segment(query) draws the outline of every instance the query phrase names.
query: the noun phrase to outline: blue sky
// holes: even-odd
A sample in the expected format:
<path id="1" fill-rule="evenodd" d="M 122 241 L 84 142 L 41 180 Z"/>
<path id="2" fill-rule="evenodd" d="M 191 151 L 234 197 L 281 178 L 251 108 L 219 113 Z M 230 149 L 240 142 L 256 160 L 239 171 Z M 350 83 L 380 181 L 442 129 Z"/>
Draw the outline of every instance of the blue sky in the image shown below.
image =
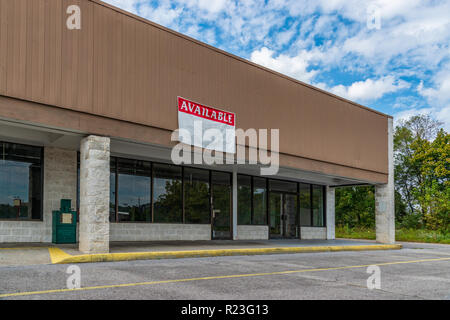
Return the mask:
<path id="1" fill-rule="evenodd" d="M 248 0 L 244 1 L 222 0 L 103 0 L 106 2 L 231 53 L 380 111 L 394 116 L 396 122 L 416 114 L 426 113 L 443 122 L 446 131 L 450 132 L 450 1 L 386 0 L 363 1 L 359 0 Z"/>

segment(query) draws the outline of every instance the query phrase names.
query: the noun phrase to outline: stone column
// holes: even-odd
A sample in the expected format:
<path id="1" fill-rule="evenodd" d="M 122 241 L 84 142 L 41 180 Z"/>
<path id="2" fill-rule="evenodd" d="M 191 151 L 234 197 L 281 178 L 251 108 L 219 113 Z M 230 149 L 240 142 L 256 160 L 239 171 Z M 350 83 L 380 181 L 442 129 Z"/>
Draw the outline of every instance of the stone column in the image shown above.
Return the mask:
<path id="1" fill-rule="evenodd" d="M 80 147 L 80 208 L 79 241 L 79 250 L 85 253 L 105 253 L 109 252 L 109 213 L 110 179 L 110 139 L 107 137 L 101 137 L 92 135 L 82 139 Z"/>
<path id="2" fill-rule="evenodd" d="M 335 238 L 335 188 L 332 188 L 328 186 L 326 188 L 326 215 L 327 235 L 327 239 L 330 240 L 334 240 Z"/>
<path id="3" fill-rule="evenodd" d="M 375 186 L 375 204 L 376 226 L 376 241 L 382 243 L 395 243 L 395 204 L 394 181 L 393 147 L 393 118 L 388 118 L 388 130 L 387 134 L 388 144 L 388 183 L 386 184 Z"/>
<path id="4" fill-rule="evenodd" d="M 238 199 L 237 184 L 237 169 L 235 168 L 233 169 L 232 180 L 232 233 L 233 231 L 232 239 L 237 241 L 238 237 L 237 223 L 238 217 L 237 213 L 238 207 L 238 202 L 237 204 Z"/>

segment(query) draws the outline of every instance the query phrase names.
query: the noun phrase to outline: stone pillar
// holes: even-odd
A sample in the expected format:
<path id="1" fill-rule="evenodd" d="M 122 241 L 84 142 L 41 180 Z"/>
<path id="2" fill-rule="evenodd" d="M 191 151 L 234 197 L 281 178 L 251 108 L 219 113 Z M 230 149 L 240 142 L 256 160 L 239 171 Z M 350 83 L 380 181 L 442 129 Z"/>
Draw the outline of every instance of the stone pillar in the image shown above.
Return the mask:
<path id="1" fill-rule="evenodd" d="M 237 241 L 238 237 L 238 230 L 237 226 L 238 216 L 237 214 L 238 206 L 237 200 L 238 201 L 237 175 L 237 169 L 235 168 L 233 169 L 232 180 L 232 233 L 233 231 L 232 239 Z"/>
<path id="2" fill-rule="evenodd" d="M 82 139 L 80 147 L 80 203 L 79 250 L 85 253 L 105 253 L 109 252 L 109 213 L 110 179 L 110 139 L 107 137 L 101 137 L 92 135 Z"/>
<path id="3" fill-rule="evenodd" d="M 326 188 L 326 215 L 327 235 L 327 239 L 330 240 L 334 240 L 335 238 L 335 189 L 328 186 Z"/>
<path id="4" fill-rule="evenodd" d="M 388 130 L 387 134 L 388 144 L 388 183 L 386 184 L 375 186 L 375 204 L 376 226 L 376 241 L 382 243 L 395 243 L 395 203 L 394 180 L 393 148 L 393 119 L 388 117 Z"/>

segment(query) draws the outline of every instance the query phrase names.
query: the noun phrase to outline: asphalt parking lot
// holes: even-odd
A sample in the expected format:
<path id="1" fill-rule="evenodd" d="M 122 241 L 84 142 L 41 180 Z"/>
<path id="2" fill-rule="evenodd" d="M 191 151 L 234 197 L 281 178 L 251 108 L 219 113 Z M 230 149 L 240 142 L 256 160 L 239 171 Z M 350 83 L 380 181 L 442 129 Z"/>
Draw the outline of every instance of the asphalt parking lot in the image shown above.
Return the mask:
<path id="1" fill-rule="evenodd" d="M 121 262 L 79 264 L 81 289 L 77 290 L 67 290 L 67 280 L 70 275 L 66 272 L 69 265 L 37 265 L 0 267 L 0 299 L 180 299 L 227 299 L 231 300 L 250 299 L 450 299 L 450 245 L 416 244 L 404 244 L 404 249 L 398 250 L 351 252 L 335 252 L 219 257 L 166 260 L 127 261 Z M 370 265 L 377 265 L 380 269 L 380 289 L 368 289 L 366 280 L 372 275 L 366 271 Z"/>

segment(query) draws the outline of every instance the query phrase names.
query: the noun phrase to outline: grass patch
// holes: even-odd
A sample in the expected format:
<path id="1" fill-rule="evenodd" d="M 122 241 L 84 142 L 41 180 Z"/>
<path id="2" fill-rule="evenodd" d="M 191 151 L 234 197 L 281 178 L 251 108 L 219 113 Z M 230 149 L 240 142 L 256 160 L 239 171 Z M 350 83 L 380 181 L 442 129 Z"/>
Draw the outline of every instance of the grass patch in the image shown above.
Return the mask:
<path id="1" fill-rule="evenodd" d="M 421 229 L 396 229 L 396 240 L 399 241 L 422 242 L 427 243 L 435 243 L 450 244 L 450 234 L 443 234 L 437 231 Z M 337 226 L 336 229 L 336 238 L 364 239 L 375 240 L 376 238 L 375 230 L 368 228 L 352 228 Z"/>

